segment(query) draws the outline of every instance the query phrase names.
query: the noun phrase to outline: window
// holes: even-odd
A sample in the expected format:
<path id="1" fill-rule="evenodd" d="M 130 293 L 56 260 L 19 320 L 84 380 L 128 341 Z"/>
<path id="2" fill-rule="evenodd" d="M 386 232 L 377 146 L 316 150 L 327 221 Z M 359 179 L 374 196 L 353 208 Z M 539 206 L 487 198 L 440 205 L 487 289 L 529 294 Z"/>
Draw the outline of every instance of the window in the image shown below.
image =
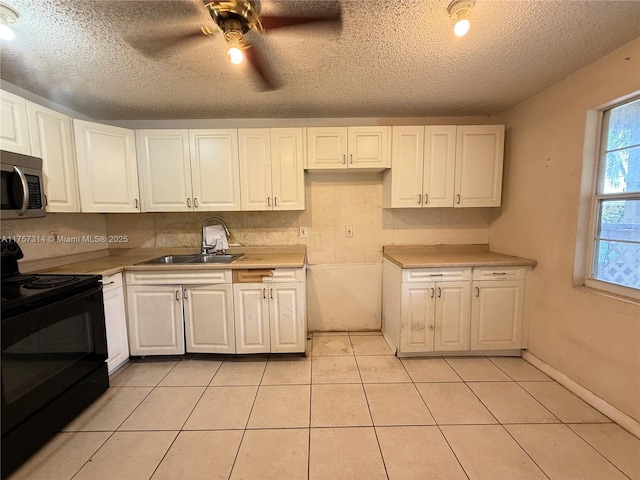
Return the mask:
<path id="1" fill-rule="evenodd" d="M 603 112 L 601 136 L 596 185 L 593 200 L 592 242 L 590 260 L 590 267 L 587 271 L 586 285 L 636 297 L 640 294 L 640 99 L 636 99 Z"/>

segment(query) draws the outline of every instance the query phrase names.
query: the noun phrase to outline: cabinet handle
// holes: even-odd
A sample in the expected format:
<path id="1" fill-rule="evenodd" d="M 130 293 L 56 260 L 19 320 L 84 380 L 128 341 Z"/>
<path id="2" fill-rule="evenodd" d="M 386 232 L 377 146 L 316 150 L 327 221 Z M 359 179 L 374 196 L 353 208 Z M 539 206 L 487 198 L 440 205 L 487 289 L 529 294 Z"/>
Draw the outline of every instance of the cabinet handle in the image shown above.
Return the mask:
<path id="1" fill-rule="evenodd" d="M 344 153 L 343 155 L 342 158 L 343 156 L 342 163 L 343 165 L 346 164 L 346 156 Z"/>
<path id="2" fill-rule="evenodd" d="M 350 164 L 353 164 L 353 154 L 350 154 Z"/>
<path id="3" fill-rule="evenodd" d="M 267 206 L 270 207 L 271 207 L 271 197 L 268 197 L 267 200 Z"/>
<path id="4" fill-rule="evenodd" d="M 135 202 L 135 207 L 137 210 L 138 206 L 138 200 L 136 197 Z"/>
<path id="5" fill-rule="evenodd" d="M 418 194 L 418 204 L 421 204 L 422 202 L 422 195 L 420 194 Z"/>
<path id="6" fill-rule="evenodd" d="M 180 292 L 178 291 L 176 291 L 176 301 L 179 301 L 180 299 Z"/>
<path id="7" fill-rule="evenodd" d="M 187 206 L 190 207 L 191 207 L 191 200 L 189 196 L 187 199 Z"/>
<path id="8" fill-rule="evenodd" d="M 475 296 L 478 297 L 479 297 L 479 292 L 480 294 L 479 287 L 475 287 Z"/>
<path id="9" fill-rule="evenodd" d="M 435 328 L 433 324 L 429 325 L 428 329 L 430 330 L 434 330 L 434 328 Z"/>
<path id="10" fill-rule="evenodd" d="M 444 275 L 441 273 L 434 273 L 429 275 L 431 276 L 429 277 L 441 277 Z"/>
<path id="11" fill-rule="evenodd" d="M 270 297 L 271 299 L 275 298 L 273 296 L 273 289 L 270 289 Z"/>
<path id="12" fill-rule="evenodd" d="M 491 274 L 498 276 L 504 276 L 508 274 L 505 272 L 494 272 Z"/>
<path id="13" fill-rule="evenodd" d="M 188 290 L 186 289 L 184 289 L 183 292 L 183 298 L 186 299 L 188 298 L 188 293 L 187 295 Z"/>
<path id="14" fill-rule="evenodd" d="M 428 198 L 429 200 L 428 194 L 424 194 L 424 203 L 425 205 L 428 204 Z"/>
<path id="15" fill-rule="evenodd" d="M 112 282 L 103 283 L 103 286 L 107 286 L 115 283 L 115 281 L 110 281 Z"/>
<path id="16" fill-rule="evenodd" d="M 430 288 L 431 292 L 431 298 L 434 298 L 435 293 L 435 289 L 434 288 Z"/>
<path id="17" fill-rule="evenodd" d="M 263 288 L 263 299 L 266 299 L 266 288 Z"/>
<path id="18" fill-rule="evenodd" d="M 278 202 L 277 197 L 274 197 L 274 206 L 277 207 L 278 207 Z"/>
<path id="19" fill-rule="evenodd" d="M 438 293 L 438 298 L 441 298 L 442 294 L 442 291 L 440 287 L 437 287 Z"/>
<path id="20" fill-rule="evenodd" d="M 194 197 L 194 207 L 197 208 L 198 208 L 198 202 L 196 197 Z"/>
<path id="21" fill-rule="evenodd" d="M 48 206 L 48 199 L 46 193 L 44 196 L 45 203 L 45 207 Z"/>
<path id="22" fill-rule="evenodd" d="M 460 194 L 457 194 L 456 197 L 457 200 L 456 201 L 457 204 L 460 204 L 461 199 Z"/>

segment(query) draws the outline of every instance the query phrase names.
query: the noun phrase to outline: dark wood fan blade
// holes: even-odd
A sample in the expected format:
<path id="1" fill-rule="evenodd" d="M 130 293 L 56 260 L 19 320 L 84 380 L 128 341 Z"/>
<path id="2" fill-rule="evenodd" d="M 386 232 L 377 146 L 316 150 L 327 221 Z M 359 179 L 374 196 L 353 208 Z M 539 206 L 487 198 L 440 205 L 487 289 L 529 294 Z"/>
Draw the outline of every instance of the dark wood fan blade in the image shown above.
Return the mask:
<path id="1" fill-rule="evenodd" d="M 341 26 L 342 21 L 342 17 L 340 13 L 325 16 L 313 17 L 287 16 L 274 16 L 264 15 L 260 17 L 260 21 L 265 31 L 281 28 L 284 28 L 313 23 L 328 22 L 333 22 Z"/>
<path id="2" fill-rule="evenodd" d="M 255 72 L 261 80 L 264 90 L 269 91 L 277 90 L 282 87 L 281 83 L 277 80 L 270 70 L 263 61 L 260 54 L 250 44 L 249 47 L 243 50 L 245 57 Z"/>
<path id="3" fill-rule="evenodd" d="M 167 54 L 176 49 L 182 48 L 191 43 L 201 41 L 207 37 L 200 29 L 191 31 L 172 34 L 166 34 L 158 36 L 152 34 L 147 38 L 137 38 L 128 40 L 128 43 L 144 55 L 150 57 L 158 57 Z"/>

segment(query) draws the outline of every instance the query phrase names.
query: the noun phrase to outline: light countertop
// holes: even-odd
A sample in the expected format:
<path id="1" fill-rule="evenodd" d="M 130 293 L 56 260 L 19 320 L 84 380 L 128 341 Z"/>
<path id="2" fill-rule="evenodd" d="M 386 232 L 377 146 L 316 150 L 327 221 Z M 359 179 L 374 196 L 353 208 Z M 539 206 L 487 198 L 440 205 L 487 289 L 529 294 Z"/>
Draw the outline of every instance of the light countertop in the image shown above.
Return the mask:
<path id="1" fill-rule="evenodd" d="M 384 257 L 401 268 L 431 268 L 454 267 L 481 267 L 524 266 L 533 267 L 538 263 L 534 260 L 499 253 L 490 251 L 488 245 L 437 245 L 435 246 L 395 246 L 383 247 Z"/>
<path id="2" fill-rule="evenodd" d="M 104 276 L 118 273 L 126 270 L 130 271 L 155 270 L 191 270 L 248 269 L 293 268 L 303 268 L 306 263 L 306 250 L 304 246 L 266 247 L 234 247 L 229 249 L 227 253 L 244 253 L 243 256 L 228 264 L 158 264 L 136 265 L 147 260 L 165 255 L 199 253 L 191 249 L 131 249 L 110 250 L 109 255 L 87 260 L 60 265 L 39 271 L 41 273 L 79 274 L 100 274 Z"/>

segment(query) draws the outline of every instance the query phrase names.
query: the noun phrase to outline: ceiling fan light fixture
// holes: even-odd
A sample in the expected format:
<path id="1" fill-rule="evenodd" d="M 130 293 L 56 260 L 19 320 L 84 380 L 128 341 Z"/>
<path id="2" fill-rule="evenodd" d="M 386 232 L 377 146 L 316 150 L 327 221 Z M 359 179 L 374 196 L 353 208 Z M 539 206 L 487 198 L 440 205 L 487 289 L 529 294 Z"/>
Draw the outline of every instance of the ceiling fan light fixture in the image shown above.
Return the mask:
<path id="1" fill-rule="evenodd" d="M 11 26 L 16 22 L 19 17 L 19 13 L 11 7 L 1 2 L 0 3 L 0 39 L 5 40 L 12 40 L 15 36 Z"/>
<path id="2" fill-rule="evenodd" d="M 471 13 L 476 0 L 454 0 L 449 5 L 447 9 L 451 19 L 455 22 L 454 29 L 454 34 L 459 37 L 461 37 L 467 34 L 470 28 L 470 22 L 468 19 Z"/>
<path id="3" fill-rule="evenodd" d="M 228 53 L 231 63 L 236 65 L 241 63 L 244 59 L 244 55 L 241 49 L 233 46 L 229 48 Z"/>

